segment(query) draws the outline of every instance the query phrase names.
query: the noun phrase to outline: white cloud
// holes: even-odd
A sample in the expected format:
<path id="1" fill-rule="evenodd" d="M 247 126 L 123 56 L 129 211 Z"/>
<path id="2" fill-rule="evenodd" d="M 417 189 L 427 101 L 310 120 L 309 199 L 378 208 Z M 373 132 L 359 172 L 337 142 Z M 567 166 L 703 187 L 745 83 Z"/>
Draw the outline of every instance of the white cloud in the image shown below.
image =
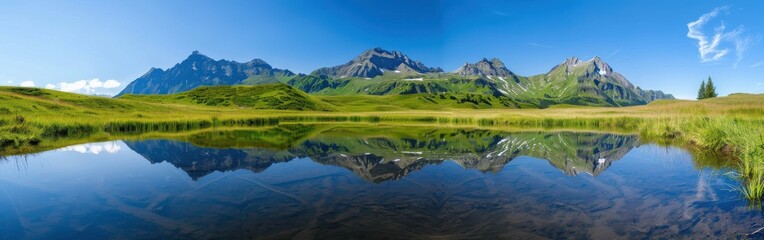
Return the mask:
<path id="1" fill-rule="evenodd" d="M 98 88 L 103 87 L 103 82 L 102 82 L 98 79 L 93 79 L 88 81 L 88 86 L 92 88 Z"/>
<path id="2" fill-rule="evenodd" d="M 730 53 L 730 48 L 734 47 L 735 54 L 737 58 L 733 66 L 734 68 L 743 58 L 744 54 L 755 40 L 748 36 L 744 36 L 745 28 L 741 25 L 731 31 L 727 32 L 724 22 L 720 22 L 718 26 L 713 29 L 713 34 L 710 36 L 705 33 L 703 27 L 709 23 L 714 18 L 721 14 L 729 12 L 729 6 L 714 8 L 712 11 L 704 14 L 694 21 L 687 24 L 688 29 L 687 38 L 698 40 L 698 49 L 700 56 L 701 62 L 706 63 L 720 60 Z"/>
<path id="3" fill-rule="evenodd" d="M 24 81 L 20 83 L 19 86 L 24 87 L 35 87 L 35 83 L 32 81 Z"/>
<path id="4" fill-rule="evenodd" d="M 707 23 L 711 19 L 717 16 L 722 11 L 726 11 L 730 8 L 726 6 L 717 8 L 710 12 L 702 15 L 698 20 L 691 22 L 687 24 L 688 30 L 687 37 L 698 40 L 698 44 L 700 56 L 703 62 L 715 61 L 720 59 L 728 53 L 728 49 L 717 49 L 718 46 L 721 40 L 724 27 L 723 25 L 715 29 L 716 31 L 711 42 L 709 42 L 702 30 L 703 25 Z"/>
<path id="5" fill-rule="evenodd" d="M 9 84 L 9 85 L 13 83 L 13 81 L 9 80 L 8 79 L 7 84 Z"/>
<path id="6" fill-rule="evenodd" d="M 121 84 L 121 83 L 115 80 L 108 80 L 104 82 L 103 87 L 108 89 L 111 88 L 116 88 L 120 86 Z"/>
<path id="7" fill-rule="evenodd" d="M 70 83 L 66 82 L 60 82 L 58 86 L 59 90 L 67 92 L 74 92 L 79 91 L 86 88 L 88 83 L 88 82 L 84 80 L 74 82 Z"/>
<path id="8" fill-rule="evenodd" d="M 755 68 L 759 67 L 764 66 L 764 61 L 760 62 L 758 62 L 756 63 L 751 65 L 751 68 Z"/>
<path id="9" fill-rule="evenodd" d="M 73 82 L 61 82 L 56 85 L 50 84 L 46 85 L 46 88 L 52 89 L 56 89 L 67 92 L 78 92 L 90 94 L 95 93 L 99 89 L 111 89 L 119 87 L 122 84 L 118 81 L 114 80 L 99 81 L 101 80 L 97 79 L 85 80 L 81 80 Z"/>

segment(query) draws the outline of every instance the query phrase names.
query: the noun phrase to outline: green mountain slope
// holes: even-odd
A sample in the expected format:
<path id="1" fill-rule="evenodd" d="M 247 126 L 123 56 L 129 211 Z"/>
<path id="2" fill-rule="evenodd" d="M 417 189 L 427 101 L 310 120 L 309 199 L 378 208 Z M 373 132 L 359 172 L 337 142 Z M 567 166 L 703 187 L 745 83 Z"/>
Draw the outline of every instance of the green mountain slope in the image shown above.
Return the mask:
<path id="1" fill-rule="evenodd" d="M 305 75 L 292 78 L 287 83 L 306 92 L 330 101 L 331 97 L 348 96 L 341 99 L 353 102 L 358 102 L 379 99 L 371 96 L 390 96 L 391 103 L 398 103 L 403 107 L 415 109 L 435 109 L 444 107 L 457 108 L 510 108 L 535 107 L 530 105 L 524 105 L 503 94 L 496 83 L 482 78 L 456 76 L 452 74 L 433 74 L 408 76 L 404 74 L 388 73 L 371 79 L 359 78 L 353 78 L 333 79 L 326 76 Z M 414 98 L 421 104 L 410 104 Z M 440 107 L 430 105 L 440 105 Z"/>
<path id="2" fill-rule="evenodd" d="M 159 103 L 177 103 L 196 104 L 209 106 L 230 107 L 245 107 L 257 109 L 301 110 L 327 111 L 333 109 L 330 105 L 316 98 L 285 84 L 276 83 L 278 84 L 266 84 L 251 86 L 206 86 L 197 88 L 187 92 L 165 95 L 134 95 L 130 94 L 121 96 L 120 99 L 126 99 Z"/>
<path id="3" fill-rule="evenodd" d="M 533 76 L 528 78 L 528 84 L 524 87 L 528 90 L 515 92 L 518 97 L 532 101 L 536 99 L 549 102 L 582 105 L 619 106 L 639 105 L 648 103 L 638 92 L 635 86 L 618 73 L 613 71 L 609 66 L 597 57 L 585 62 L 572 58 L 555 67 L 546 74 Z"/>
<path id="4" fill-rule="evenodd" d="M 78 94 L 38 88 L 16 87 L 8 87 L 0 86 L 0 115 L 10 114 L 37 115 L 53 114 L 63 116 L 82 116 L 93 115 L 108 112 L 112 114 L 117 113 L 132 112 L 138 110 L 151 111 L 167 109 L 153 104 L 145 104 L 138 102 L 94 96 Z"/>
<path id="5" fill-rule="evenodd" d="M 496 83 L 500 92 L 518 102 L 543 107 L 558 104 L 589 105 L 598 106 L 620 106 L 641 105 L 659 99 L 673 99 L 672 95 L 657 91 L 643 90 L 637 87 L 599 58 L 597 57 L 587 61 L 582 61 L 576 58 L 571 58 L 556 66 L 547 73 L 528 77 L 518 76 L 507 70 L 499 59 L 494 59 L 489 62 L 485 59 L 475 64 L 466 64 L 454 73 L 464 76 L 476 75 Z"/>
<path id="6" fill-rule="evenodd" d="M 350 95 L 357 94 L 380 95 L 392 95 L 426 93 L 438 94 L 439 93 L 462 93 L 483 94 L 491 96 L 503 96 L 496 83 L 485 79 L 472 77 L 462 77 L 451 74 L 440 74 L 418 75 L 410 76 L 399 74 L 386 74 L 371 79 L 355 78 L 333 79 L 323 76 L 298 76 L 288 81 L 287 83 L 309 93 L 324 95 Z"/>

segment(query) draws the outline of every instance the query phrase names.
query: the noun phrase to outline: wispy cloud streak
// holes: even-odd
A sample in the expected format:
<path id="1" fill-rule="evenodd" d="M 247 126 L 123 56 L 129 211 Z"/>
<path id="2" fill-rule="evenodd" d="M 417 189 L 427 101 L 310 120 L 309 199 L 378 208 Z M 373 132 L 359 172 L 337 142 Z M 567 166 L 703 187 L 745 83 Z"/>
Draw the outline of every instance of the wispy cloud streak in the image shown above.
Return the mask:
<path id="1" fill-rule="evenodd" d="M 606 58 L 610 58 L 618 54 L 623 48 L 624 47 L 622 47 L 618 49 L 613 52 L 606 57 Z"/>
<path id="2" fill-rule="evenodd" d="M 741 25 L 730 31 L 728 31 L 723 21 L 717 26 L 713 28 L 713 33 L 710 35 L 704 32 L 704 27 L 713 19 L 721 14 L 729 12 L 729 6 L 722 6 L 714 9 L 710 12 L 701 15 L 698 19 L 687 24 L 688 30 L 687 37 L 698 41 L 698 51 L 700 56 L 701 62 L 705 63 L 718 61 L 722 59 L 731 52 L 730 47 L 734 47 L 734 51 L 736 58 L 733 67 L 736 68 L 739 62 L 742 60 L 745 53 L 751 45 L 755 43 L 757 39 L 744 35 L 745 28 Z"/>
<path id="3" fill-rule="evenodd" d="M 549 48 L 547 49 L 555 48 L 554 46 L 542 44 L 534 42 L 531 42 L 527 43 L 528 45 L 541 48 Z"/>
<path id="4" fill-rule="evenodd" d="M 702 28 L 709 20 L 717 16 L 722 11 L 728 11 L 729 7 L 727 6 L 715 8 L 713 11 L 704 14 L 698 18 L 698 20 L 691 22 L 687 24 L 688 30 L 687 37 L 698 41 L 698 50 L 702 61 L 705 62 L 716 61 L 728 54 L 729 50 L 727 49 L 717 49 L 722 39 L 724 29 L 724 25 L 715 28 L 715 32 L 710 41 L 707 36 L 703 33 Z"/>

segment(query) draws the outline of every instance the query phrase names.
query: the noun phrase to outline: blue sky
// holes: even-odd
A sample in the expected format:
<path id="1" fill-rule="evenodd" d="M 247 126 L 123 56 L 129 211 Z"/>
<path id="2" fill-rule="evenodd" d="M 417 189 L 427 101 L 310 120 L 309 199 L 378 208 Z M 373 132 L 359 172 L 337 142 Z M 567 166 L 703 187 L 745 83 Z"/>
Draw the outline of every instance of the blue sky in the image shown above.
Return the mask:
<path id="1" fill-rule="evenodd" d="M 693 98 L 700 81 L 709 76 L 713 77 L 721 95 L 737 92 L 764 93 L 764 14 L 764 4 L 759 1 L 733 2 L 721 1 L 401 1 L 150 1 L 0 1 L 0 84 L 46 86 L 78 92 L 113 94 L 152 67 L 168 68 L 186 58 L 192 51 L 197 50 L 213 58 L 245 61 L 260 57 L 275 67 L 306 73 L 320 67 L 345 63 L 366 49 L 376 47 L 401 51 L 429 66 L 441 67 L 451 72 L 465 62 L 474 62 L 482 58 L 500 57 L 511 70 L 524 76 L 543 73 L 566 58 L 574 56 L 584 59 L 599 56 L 634 83 L 646 89 L 660 89 L 682 98 Z"/>

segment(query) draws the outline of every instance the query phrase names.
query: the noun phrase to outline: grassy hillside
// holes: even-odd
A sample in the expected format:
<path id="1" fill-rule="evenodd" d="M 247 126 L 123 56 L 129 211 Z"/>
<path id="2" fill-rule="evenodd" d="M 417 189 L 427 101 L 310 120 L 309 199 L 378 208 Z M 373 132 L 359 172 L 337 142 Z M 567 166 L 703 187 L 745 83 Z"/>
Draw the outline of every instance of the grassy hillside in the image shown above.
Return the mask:
<path id="1" fill-rule="evenodd" d="M 108 116 L 115 116 L 124 117 L 146 113 L 157 112 L 183 113 L 188 111 L 181 109 L 166 105 L 92 96 L 35 88 L 11 87 L 0 87 L 0 119 L 8 118 L 12 118 L 16 116 L 23 116 L 28 119 L 39 119 L 58 120 L 58 122 L 66 122 L 74 120 L 86 120 L 92 118 L 100 118 Z"/>
<path id="2" fill-rule="evenodd" d="M 267 84 L 281 83 L 285 83 L 293 77 L 293 74 L 289 73 L 281 72 L 277 72 L 272 75 L 252 75 L 241 82 L 246 85 Z"/>
<path id="3" fill-rule="evenodd" d="M 173 104 L 178 105 L 195 105 L 215 107 L 226 107 L 279 110 L 346 111 L 354 112 L 365 111 L 420 110 L 474 109 L 497 108 L 517 108 L 521 107 L 534 108 L 529 105 L 521 105 L 503 96 L 495 96 L 476 93 L 403 94 L 381 95 L 309 95 L 293 87 L 282 84 L 265 84 L 250 86 L 224 86 L 202 87 L 186 92 L 168 95 L 123 95 L 118 99 L 144 102 Z"/>
<path id="4" fill-rule="evenodd" d="M 245 107 L 257 109 L 298 110 L 329 111 L 332 107 L 318 99 L 304 93 L 290 86 L 282 84 L 261 84 L 263 85 L 245 86 L 209 86 L 201 87 L 185 92 L 167 95 L 124 95 L 119 98 L 122 99 L 159 103 L 193 104 L 217 107 Z"/>
<path id="5" fill-rule="evenodd" d="M 337 79 L 324 76 L 306 75 L 298 76 L 284 82 L 310 94 L 318 95 L 333 96 L 403 95 L 422 94 L 450 94 L 455 95 L 462 94 L 483 95 L 487 97 L 503 98 L 514 103 L 514 107 L 537 108 L 544 108 L 559 104 L 595 106 L 625 106 L 646 104 L 644 100 L 637 94 L 627 87 L 615 82 L 598 78 L 589 74 L 593 67 L 583 64 L 567 72 L 563 67 L 549 73 L 527 77 L 518 76 L 510 77 L 470 76 L 461 76 L 449 73 L 413 74 L 386 72 L 382 75 L 370 79 L 360 78 L 341 78 Z"/>
<path id="6" fill-rule="evenodd" d="M 387 95 L 383 96 L 367 95 L 354 96 L 350 95 L 328 96 L 317 96 L 322 100 L 332 104 L 342 111 L 353 112 L 386 111 L 427 110 L 447 110 L 470 109 L 480 109 L 501 108 L 508 109 L 525 107 L 528 108 L 533 108 L 533 106 L 519 104 L 505 97 L 498 97 L 480 94 L 463 93 L 459 94 L 447 93 L 440 94 L 421 94 L 399 95 Z"/>
<path id="7" fill-rule="evenodd" d="M 493 96 L 498 96 L 503 95 L 498 89 L 496 83 L 473 77 L 462 77 L 451 74 L 430 74 L 424 75 L 395 73 L 389 72 L 371 79 L 357 78 L 348 78 L 334 79 L 324 76 L 316 76 L 312 75 L 302 76 L 298 76 L 288 81 L 287 83 L 309 93 L 324 95 L 387 95 L 406 94 L 429 93 L 435 94 L 448 92 L 455 93 L 462 93 L 483 94 Z"/>

